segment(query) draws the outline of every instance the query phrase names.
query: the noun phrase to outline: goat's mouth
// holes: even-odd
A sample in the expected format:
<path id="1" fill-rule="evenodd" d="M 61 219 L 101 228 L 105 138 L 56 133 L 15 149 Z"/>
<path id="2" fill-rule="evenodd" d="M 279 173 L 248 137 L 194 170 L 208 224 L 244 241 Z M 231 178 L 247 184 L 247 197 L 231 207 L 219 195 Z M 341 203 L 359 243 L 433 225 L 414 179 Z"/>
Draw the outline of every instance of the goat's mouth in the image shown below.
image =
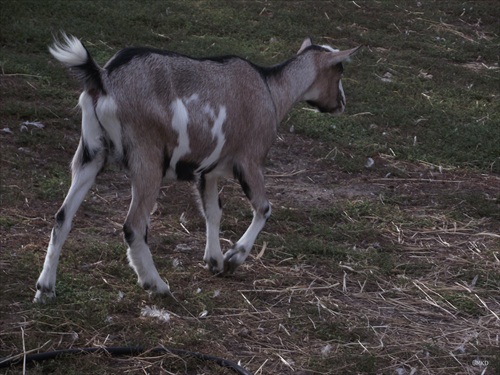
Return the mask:
<path id="1" fill-rule="evenodd" d="M 337 107 L 333 112 L 330 113 L 333 115 L 340 115 L 344 112 L 345 108 L 345 106 L 339 106 L 341 107 Z"/>
<path id="2" fill-rule="evenodd" d="M 339 115 L 343 113 L 346 107 L 342 104 L 338 106 L 331 108 L 333 107 L 324 106 L 319 103 L 315 101 L 307 101 L 307 105 L 308 104 L 317 109 L 322 113 L 328 113 L 334 115 Z"/>

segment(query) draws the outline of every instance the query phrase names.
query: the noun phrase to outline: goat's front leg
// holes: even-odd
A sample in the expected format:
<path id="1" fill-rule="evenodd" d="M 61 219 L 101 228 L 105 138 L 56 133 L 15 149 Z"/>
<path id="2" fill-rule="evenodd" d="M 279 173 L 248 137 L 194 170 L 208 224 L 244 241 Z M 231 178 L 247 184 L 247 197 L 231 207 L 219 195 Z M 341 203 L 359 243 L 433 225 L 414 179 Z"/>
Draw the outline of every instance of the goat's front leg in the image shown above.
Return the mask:
<path id="1" fill-rule="evenodd" d="M 222 211 L 220 203 L 217 182 L 217 176 L 209 174 L 204 174 L 200 176 L 198 183 L 198 190 L 201 202 L 201 208 L 206 220 L 206 246 L 203 260 L 208 266 L 209 270 L 213 273 L 217 274 L 222 272 L 224 267 L 223 262 L 223 256 L 220 244 L 219 233 Z"/>
<path id="2" fill-rule="evenodd" d="M 253 209 L 253 218 L 251 224 L 243 235 L 236 243 L 224 256 L 224 272 L 231 273 L 246 260 L 257 237 L 263 228 L 271 213 L 271 207 L 266 197 L 265 193 L 264 178 L 261 169 L 257 167 L 243 169 L 239 166 L 235 166 L 234 173 L 251 204 Z"/>
<path id="3" fill-rule="evenodd" d="M 161 181 L 161 175 L 155 176 L 151 174 L 144 173 L 140 176 L 132 179 L 132 199 L 128 215 L 123 228 L 125 240 L 128 246 L 127 253 L 130 265 L 134 270 L 138 277 L 138 282 L 144 289 L 160 294 L 166 294 L 170 292 L 168 284 L 161 279 L 155 266 L 147 241 L 148 229 L 150 214 L 158 195 Z"/>
<path id="4" fill-rule="evenodd" d="M 93 156 L 90 161 L 89 151 L 86 149 L 81 140 L 73 159 L 72 168 L 73 173 L 71 186 L 63 203 L 55 217 L 56 221 L 52 231 L 42 271 L 37 281 L 36 286 L 37 291 L 33 302 L 45 302 L 45 299 L 55 298 L 55 291 L 56 275 L 59 258 L 62 247 L 67 238 L 71 228 L 73 218 L 90 188 L 93 184 L 97 175 L 101 169 L 104 163 L 105 157 L 102 150 Z"/>

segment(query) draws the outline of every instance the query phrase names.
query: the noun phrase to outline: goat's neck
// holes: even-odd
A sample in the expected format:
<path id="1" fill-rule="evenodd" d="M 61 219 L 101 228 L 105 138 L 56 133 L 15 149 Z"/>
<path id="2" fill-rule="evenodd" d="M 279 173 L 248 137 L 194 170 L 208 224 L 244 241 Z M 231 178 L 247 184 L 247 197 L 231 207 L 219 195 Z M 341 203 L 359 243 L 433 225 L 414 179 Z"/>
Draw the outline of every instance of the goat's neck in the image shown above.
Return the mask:
<path id="1" fill-rule="evenodd" d="M 306 99 L 305 96 L 316 78 L 316 68 L 312 60 L 312 56 L 300 55 L 278 66 L 271 69 L 272 73 L 267 74 L 267 83 L 276 109 L 276 113 L 278 124 L 282 121 L 287 113 L 291 110 L 292 106 L 298 102 Z"/>

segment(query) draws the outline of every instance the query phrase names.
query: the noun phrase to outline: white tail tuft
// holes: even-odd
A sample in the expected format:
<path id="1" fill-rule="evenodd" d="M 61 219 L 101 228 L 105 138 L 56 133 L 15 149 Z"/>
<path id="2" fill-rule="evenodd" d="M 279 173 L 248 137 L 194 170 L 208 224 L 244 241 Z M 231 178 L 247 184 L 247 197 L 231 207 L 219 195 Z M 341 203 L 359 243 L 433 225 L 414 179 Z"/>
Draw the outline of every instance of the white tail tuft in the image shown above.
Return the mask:
<path id="1" fill-rule="evenodd" d="M 53 46 L 49 47 L 49 52 L 58 60 L 64 64 L 69 67 L 75 67 L 87 63 L 89 59 L 88 53 L 86 49 L 79 39 L 73 36 L 69 36 L 64 33 L 63 32 L 62 36 L 64 40 L 62 42 L 57 40 L 54 42 Z"/>

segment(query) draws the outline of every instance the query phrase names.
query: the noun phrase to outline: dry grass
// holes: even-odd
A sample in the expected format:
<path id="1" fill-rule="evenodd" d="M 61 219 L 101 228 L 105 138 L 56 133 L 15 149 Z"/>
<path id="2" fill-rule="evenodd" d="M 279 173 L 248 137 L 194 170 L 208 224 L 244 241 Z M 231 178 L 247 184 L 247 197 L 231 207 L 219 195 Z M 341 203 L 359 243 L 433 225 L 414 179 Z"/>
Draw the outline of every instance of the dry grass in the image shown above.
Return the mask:
<path id="1" fill-rule="evenodd" d="M 10 2 L 8 12 L 0 12 L 3 22 L 0 87 L 1 128 L 0 137 L 0 358 L 77 347 L 133 346 L 181 348 L 234 360 L 255 374 L 438 374 L 500 374 L 500 237 L 498 156 L 494 148 L 498 118 L 498 55 L 493 2 L 483 1 L 460 7 L 452 2 L 287 2 L 287 6 L 279 2 L 222 2 L 216 7 L 210 2 L 170 2 L 166 10 L 161 2 L 122 2 L 81 7 L 75 2 L 44 4 L 35 12 L 36 3 Z M 345 70 L 349 112 L 335 120 L 299 107 L 285 120 L 267 165 L 267 186 L 274 211 L 246 264 L 232 277 L 214 277 L 201 264 L 205 228 L 188 184 L 165 185 L 153 216 L 149 239 L 159 271 L 170 283 L 174 297 L 153 297 L 135 285 L 135 276 L 127 264 L 121 229 L 130 199 L 128 179 L 117 169 L 103 173 L 79 211 L 61 259 L 55 301 L 46 305 L 32 305 L 35 281 L 41 269 L 54 216 L 69 185 L 68 164 L 79 137 L 78 112 L 71 109 L 77 100 L 77 87 L 48 56 L 46 48 L 53 27 L 82 36 L 101 62 L 129 42 L 171 48 L 190 55 L 235 53 L 273 63 L 293 53 L 303 36 L 312 34 L 322 41 L 345 47 L 364 44 L 366 50 Z M 78 357 L 65 357 L 28 367 L 5 368 L 6 374 L 80 374 L 84 373 L 169 374 L 208 374 L 231 373 L 210 363 L 184 357 L 147 352 L 139 356 L 114 358 L 104 352 Z M 222 187 L 223 206 L 222 243 L 225 249 L 240 236 L 252 218 L 245 197 L 236 183 L 228 180 Z M 44 129 L 22 126 L 23 121 L 41 121 Z"/>
<path id="2" fill-rule="evenodd" d="M 436 203 L 460 184 L 462 191 L 474 186 L 483 186 L 483 191 L 496 187 L 499 178 L 492 176 L 462 176 L 455 172 L 437 171 L 425 164 L 410 166 L 382 156 L 369 177 L 358 178 L 327 174 L 315 158 L 305 157 L 292 164 L 277 164 L 283 152 L 307 154 L 308 147 L 322 145 L 286 134 L 270 157 L 274 167 L 269 182 L 277 220 L 271 220 L 253 255 L 234 277 L 222 278 L 210 276 L 202 266 L 198 250 L 204 246 L 203 224 L 189 196 L 191 187 L 187 185 L 166 186 L 154 214 L 151 233 L 152 246 L 161 268 L 167 270 L 175 299 L 148 298 L 144 292 L 133 286 L 133 275 L 125 268 L 123 254 L 113 261 L 114 252 L 74 255 L 62 264 L 60 285 L 72 281 L 63 275 L 73 269 L 76 279 L 90 289 L 88 293 L 75 284 L 60 291 L 57 304 L 39 307 L 20 302 L 10 304 L 8 318 L 2 321 L 1 342 L 10 353 L 20 352 L 22 342 L 26 353 L 68 347 L 121 345 L 136 340 L 155 346 L 183 347 L 236 360 L 256 374 L 402 373 L 455 374 L 481 374 L 485 368 L 476 360 L 489 361 L 488 369 L 497 367 L 500 329 L 499 280 L 499 235 L 493 231 L 491 218 L 455 219 L 451 209 L 445 211 Z M 286 195 L 275 194 L 286 182 L 292 195 L 295 188 L 304 197 L 296 209 L 320 207 L 318 196 L 303 193 L 333 188 L 329 183 L 338 177 L 337 204 L 344 207 L 344 218 L 356 227 L 369 225 L 379 231 L 377 242 L 358 241 L 350 244 L 349 256 L 340 261 L 311 255 L 290 253 L 286 241 L 280 246 L 281 233 L 295 230 L 281 221 L 280 211 L 291 206 Z M 120 243 L 120 223 L 126 209 L 128 183 L 117 171 L 104 176 L 84 206 L 66 250 L 68 254 L 84 240 Z M 149 355 L 139 357 L 114 359 L 104 355 L 87 356 L 82 361 L 129 373 L 219 373 L 219 369 L 197 361 Z M 223 188 L 227 216 L 223 225 L 223 241 L 231 241 L 245 225 L 249 216 L 236 210 L 243 200 L 236 183 L 228 182 Z M 32 233 L 51 224 L 29 212 L 12 209 L 10 216 L 22 215 L 22 226 Z M 91 327 L 84 307 L 87 297 L 106 307 L 95 328 Z M 39 263 L 43 256 L 44 241 L 29 235 L 32 242 L 25 242 L 23 252 L 34 250 Z M 145 307 L 169 312 L 169 322 L 140 314 Z M 376 208 L 358 216 L 348 209 L 354 200 Z M 379 177 L 396 168 L 404 169 L 407 178 Z M 26 282 L 25 277 L 10 275 L 9 290 Z M 7 274 L 15 265 L 13 258 L 1 260 L 3 273 Z M 170 238 L 176 239 L 167 255 L 160 250 Z M 345 184 L 365 187 L 348 193 L 340 187 Z M 412 202 L 394 204 L 405 196 L 412 197 Z M 80 272 L 91 272 L 91 279 L 81 278 Z M 77 360 L 62 359 L 67 365 Z M 17 241 L 12 233 L 8 240 Z M 180 195 L 187 199 L 173 200 Z M 311 221 L 310 226 L 323 224 Z"/>

